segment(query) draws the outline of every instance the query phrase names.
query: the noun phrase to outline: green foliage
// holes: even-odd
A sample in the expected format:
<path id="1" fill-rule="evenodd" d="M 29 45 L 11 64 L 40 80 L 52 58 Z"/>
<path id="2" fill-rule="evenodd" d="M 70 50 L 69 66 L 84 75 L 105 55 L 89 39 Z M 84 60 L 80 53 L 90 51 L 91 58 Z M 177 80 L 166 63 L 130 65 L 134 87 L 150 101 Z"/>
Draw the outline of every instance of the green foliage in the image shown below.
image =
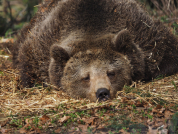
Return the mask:
<path id="1" fill-rule="evenodd" d="M 5 38 L 8 38 L 10 36 L 12 36 L 10 35 L 14 32 L 13 31 L 12 29 L 8 29 L 5 34 Z"/>
<path id="2" fill-rule="evenodd" d="M 33 7 L 33 16 L 38 10 L 38 8 L 37 7 Z"/>
<path id="3" fill-rule="evenodd" d="M 122 116 L 116 117 L 109 118 L 111 119 L 108 121 L 110 125 L 106 127 L 109 129 L 111 129 L 117 132 L 118 131 L 122 129 L 125 131 L 131 132 L 142 133 L 146 132 L 148 129 L 145 125 L 132 122 L 127 116 L 123 115 Z"/>
<path id="4" fill-rule="evenodd" d="M 118 117 L 114 117 L 110 118 L 111 119 L 107 122 L 110 124 L 107 128 L 116 130 L 117 131 L 125 127 L 126 128 L 128 128 L 131 123 L 132 123 L 130 119 L 131 118 L 129 118 L 124 115 Z"/>
<path id="5" fill-rule="evenodd" d="M 103 114 L 107 112 L 107 110 L 103 108 L 103 109 L 98 111 L 98 112 L 101 118 L 103 115 Z"/>
<path id="6" fill-rule="evenodd" d="M 177 22 L 175 22 L 172 24 L 173 30 L 173 34 L 176 35 L 178 33 L 175 31 L 178 31 L 178 26 Z"/>
<path id="7" fill-rule="evenodd" d="M 166 19 L 169 17 L 165 16 L 162 16 L 161 18 L 161 22 L 165 22 L 167 23 L 170 22 Z"/>
<path id="8" fill-rule="evenodd" d="M 171 120 L 171 125 L 169 127 L 169 133 L 172 134 L 177 134 L 178 132 L 178 112 L 176 112 L 173 116 Z"/>
<path id="9" fill-rule="evenodd" d="M 38 1 L 39 0 L 16 0 L 18 1 L 17 3 L 19 4 L 12 4 L 11 1 L 13 0 L 9 0 L 10 6 L 3 7 L 3 5 L 0 5 L 0 9 L 3 11 L 3 9 L 6 9 L 6 12 L 1 12 L 0 13 L 0 35 L 7 37 L 10 36 L 8 35 L 16 32 L 14 31 L 16 31 L 22 28 L 22 27 L 25 22 L 29 22 L 36 12 L 37 12 L 38 8 L 35 6 L 39 4 Z"/>
<path id="10" fill-rule="evenodd" d="M 155 80 L 159 80 L 164 78 L 164 76 L 162 75 L 158 75 L 155 79 Z"/>
<path id="11" fill-rule="evenodd" d="M 138 134 L 141 133 L 139 134 L 146 132 L 147 132 L 148 128 L 144 125 L 139 123 L 140 124 L 133 124 L 129 126 L 129 133 L 131 130 L 134 134 Z"/>
<path id="12" fill-rule="evenodd" d="M 151 115 L 147 115 L 148 118 L 151 119 L 154 117 Z"/>
<path id="13" fill-rule="evenodd" d="M 174 81 L 172 79 L 172 84 L 173 84 L 176 91 L 177 91 L 177 87 Z"/>
<path id="14" fill-rule="evenodd" d="M 175 22 L 172 24 L 173 26 L 174 27 L 177 29 L 178 29 L 178 25 L 177 22 Z"/>
<path id="15" fill-rule="evenodd" d="M 2 75 L 4 75 L 3 71 L 0 71 L 0 75 L 4 76 Z"/>
<path id="16" fill-rule="evenodd" d="M 14 29 L 16 29 L 17 30 L 22 28 L 25 23 L 26 22 L 22 22 L 14 25 Z"/>
<path id="17" fill-rule="evenodd" d="M 22 120 L 20 119 L 12 119 L 10 124 L 14 124 L 18 126 L 18 128 L 22 128 Z"/>
<path id="18" fill-rule="evenodd" d="M 33 122 L 37 128 L 38 125 L 39 119 L 38 117 L 35 117 L 33 121 Z"/>

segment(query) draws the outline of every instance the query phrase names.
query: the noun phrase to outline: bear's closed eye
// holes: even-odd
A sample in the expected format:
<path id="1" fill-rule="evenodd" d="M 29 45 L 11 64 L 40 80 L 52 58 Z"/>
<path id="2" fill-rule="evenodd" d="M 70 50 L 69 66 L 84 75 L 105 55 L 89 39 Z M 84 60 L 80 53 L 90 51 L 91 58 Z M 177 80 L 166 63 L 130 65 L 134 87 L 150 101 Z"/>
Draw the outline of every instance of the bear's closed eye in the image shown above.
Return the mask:
<path id="1" fill-rule="evenodd" d="M 116 75 L 114 71 L 110 71 L 112 72 L 107 72 L 107 76 L 110 77 L 114 77 Z"/>
<path id="2" fill-rule="evenodd" d="M 82 78 L 82 81 L 89 81 L 90 80 L 90 76 L 89 73 L 86 77 Z"/>

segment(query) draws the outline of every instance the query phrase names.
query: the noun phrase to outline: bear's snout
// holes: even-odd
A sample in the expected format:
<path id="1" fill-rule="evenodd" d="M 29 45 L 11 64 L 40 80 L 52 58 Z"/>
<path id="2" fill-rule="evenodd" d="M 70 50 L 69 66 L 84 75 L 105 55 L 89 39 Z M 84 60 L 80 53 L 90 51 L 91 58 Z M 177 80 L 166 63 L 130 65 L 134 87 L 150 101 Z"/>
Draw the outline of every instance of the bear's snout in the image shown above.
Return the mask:
<path id="1" fill-rule="evenodd" d="M 110 91 L 108 89 L 104 88 L 99 88 L 96 93 L 96 98 L 100 101 L 105 101 L 109 99 L 110 97 Z"/>

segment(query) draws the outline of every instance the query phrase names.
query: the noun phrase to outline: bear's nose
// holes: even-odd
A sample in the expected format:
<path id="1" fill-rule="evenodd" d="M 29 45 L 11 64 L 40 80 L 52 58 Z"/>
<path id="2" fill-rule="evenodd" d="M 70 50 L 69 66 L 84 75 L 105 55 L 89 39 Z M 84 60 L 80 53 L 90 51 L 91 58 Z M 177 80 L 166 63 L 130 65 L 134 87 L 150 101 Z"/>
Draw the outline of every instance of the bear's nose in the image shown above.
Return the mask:
<path id="1" fill-rule="evenodd" d="M 99 88 L 96 93 L 97 100 L 98 98 L 100 102 L 101 101 L 105 101 L 109 99 L 110 95 L 110 93 L 108 89 L 104 88 Z"/>

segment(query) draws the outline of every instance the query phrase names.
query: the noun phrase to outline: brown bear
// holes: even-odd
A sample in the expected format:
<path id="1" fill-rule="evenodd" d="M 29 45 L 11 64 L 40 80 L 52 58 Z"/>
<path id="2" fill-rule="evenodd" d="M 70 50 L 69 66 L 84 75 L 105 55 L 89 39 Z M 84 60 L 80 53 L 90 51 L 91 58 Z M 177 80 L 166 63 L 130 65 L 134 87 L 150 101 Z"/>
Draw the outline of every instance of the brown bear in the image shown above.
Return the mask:
<path id="1" fill-rule="evenodd" d="M 24 31 L 25 35 L 21 35 L 15 45 L 14 50 L 14 64 L 20 71 L 21 79 L 23 87 L 32 87 L 36 81 L 49 82 L 58 88 L 60 87 L 73 97 L 82 97 L 90 99 L 91 101 L 111 99 L 115 97 L 117 91 L 121 91 L 125 84 L 130 84 L 131 81 L 144 80 L 150 80 L 160 75 L 170 75 L 176 73 L 178 70 L 177 64 L 178 62 L 177 39 L 162 23 L 155 21 L 133 0 L 53 0 L 50 2 L 46 0 L 41 6 L 31 24 L 24 28 L 21 33 Z"/>

